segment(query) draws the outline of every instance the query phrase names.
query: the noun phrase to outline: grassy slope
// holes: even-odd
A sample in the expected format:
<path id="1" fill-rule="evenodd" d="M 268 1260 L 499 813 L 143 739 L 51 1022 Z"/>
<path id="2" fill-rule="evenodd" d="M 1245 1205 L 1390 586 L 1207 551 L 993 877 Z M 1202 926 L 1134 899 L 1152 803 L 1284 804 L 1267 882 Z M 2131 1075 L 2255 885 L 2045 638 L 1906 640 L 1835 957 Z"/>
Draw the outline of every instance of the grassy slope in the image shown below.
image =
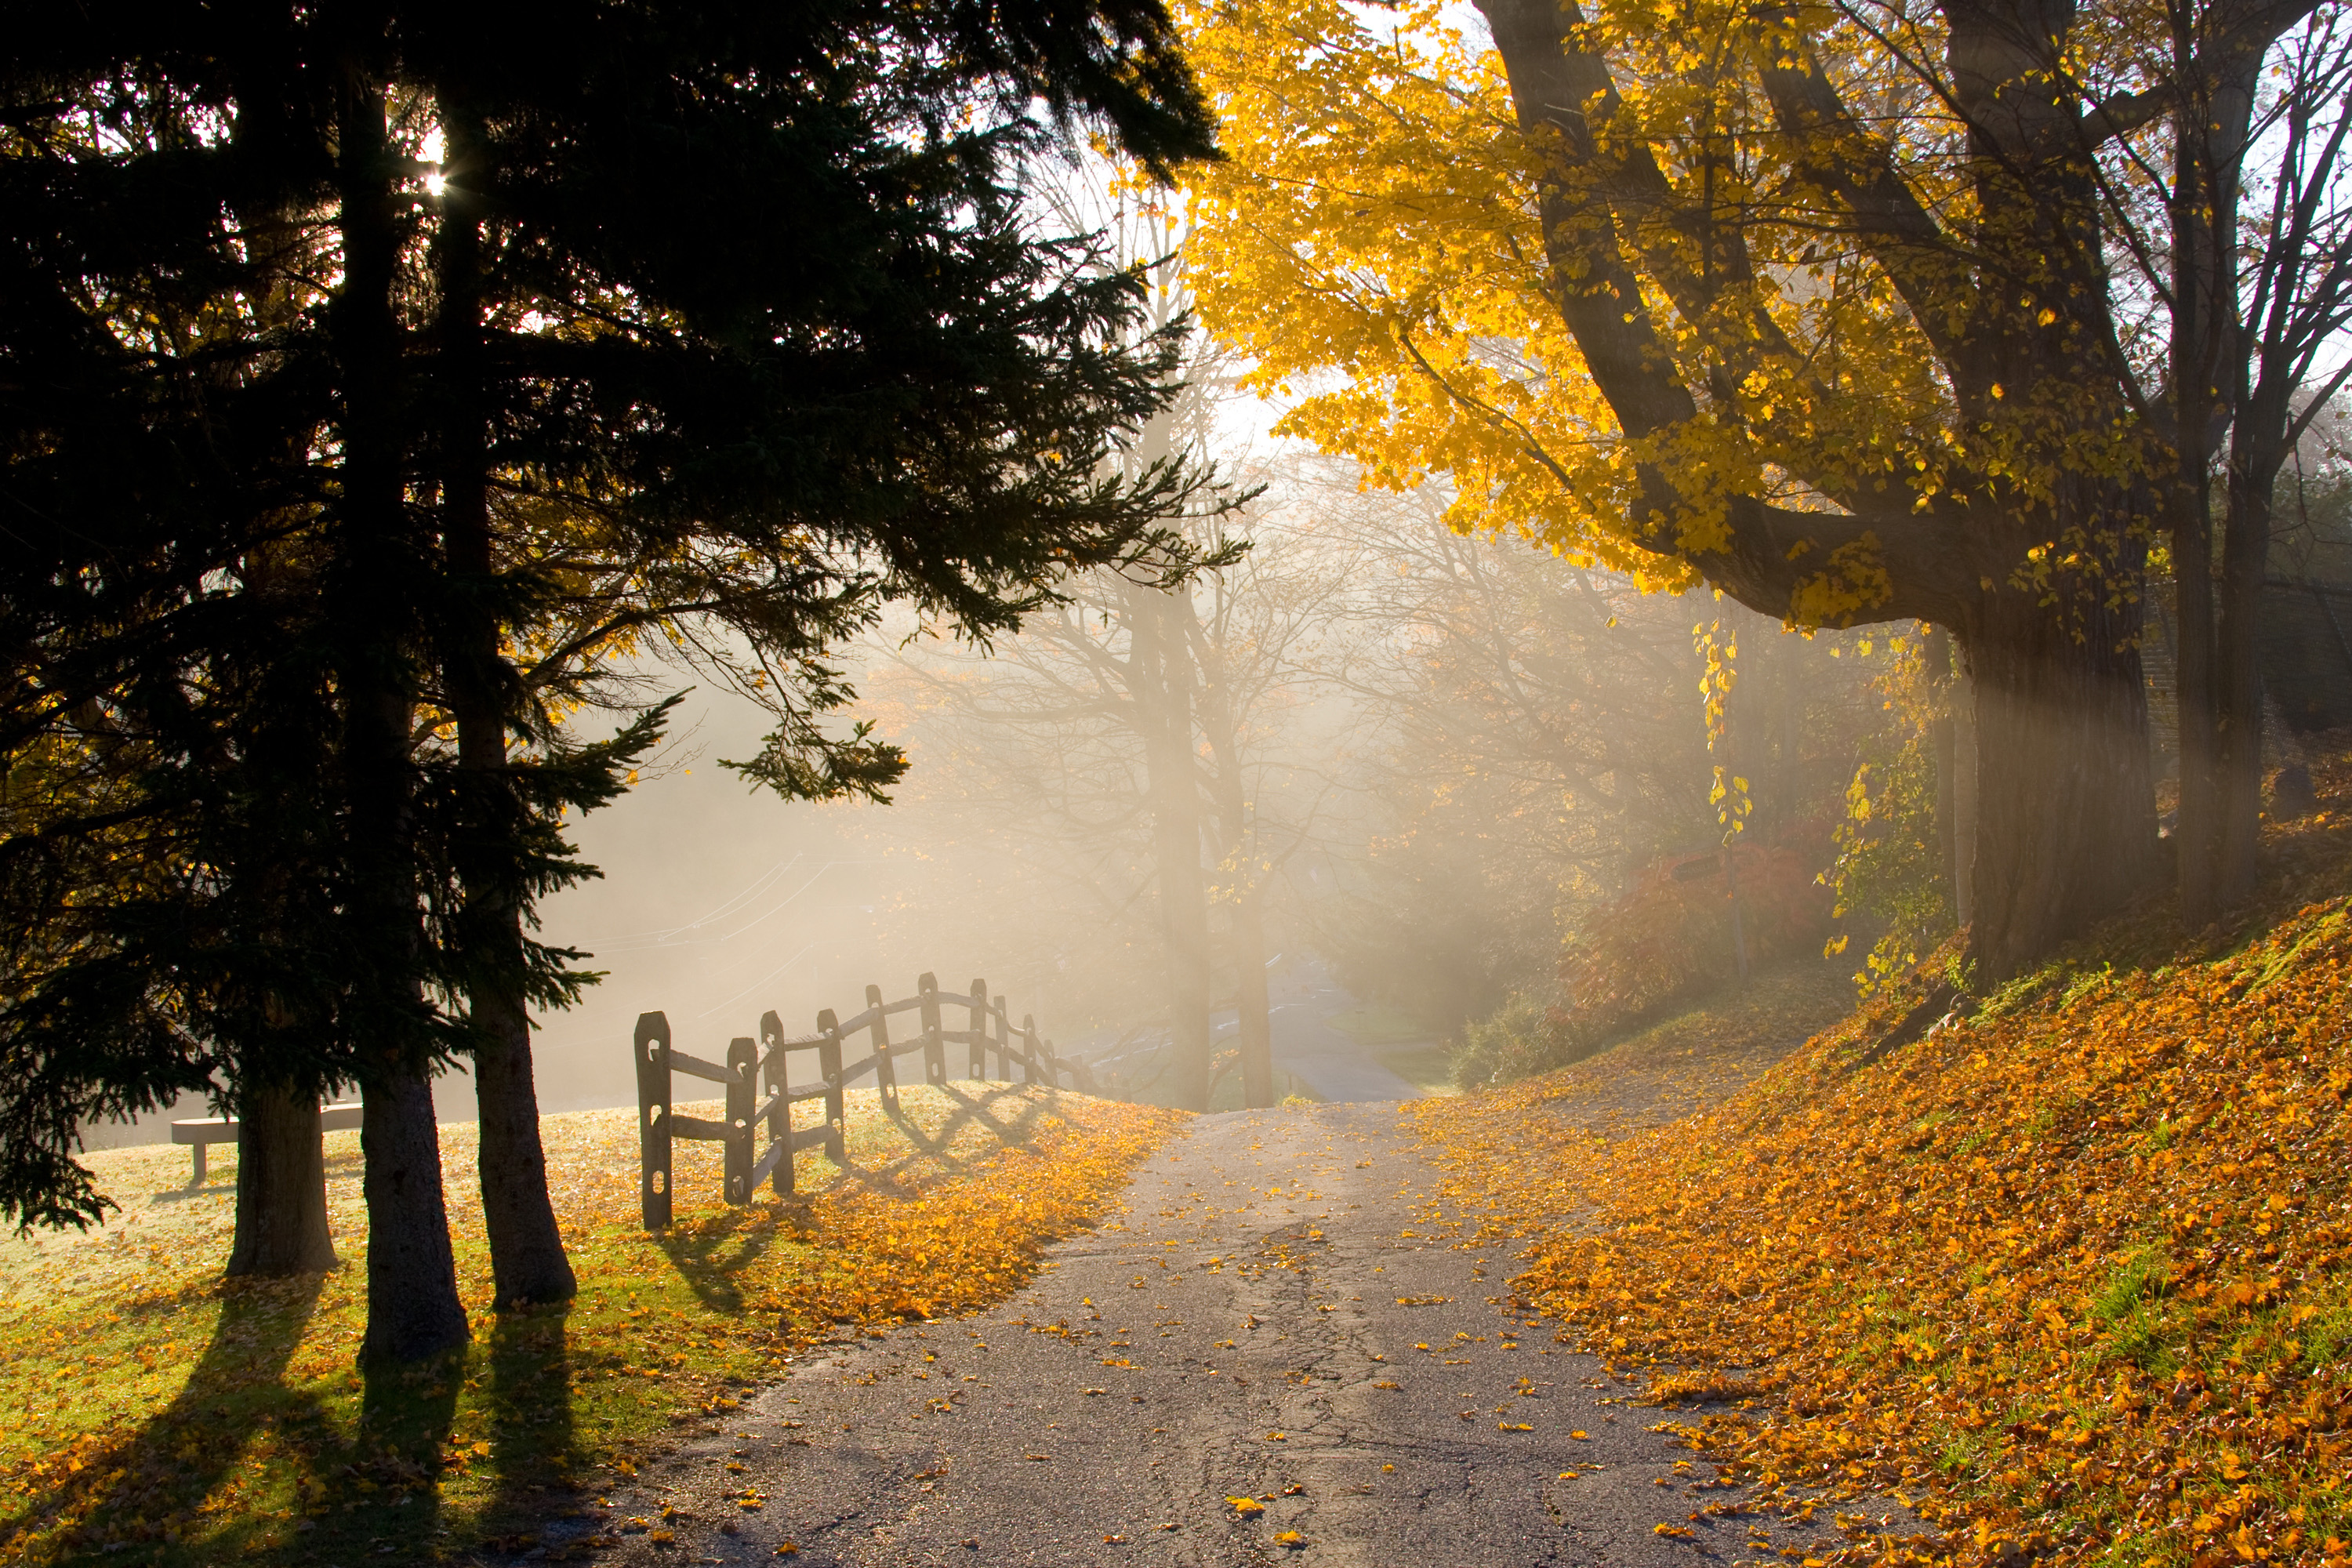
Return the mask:
<path id="1" fill-rule="evenodd" d="M 461 1284 L 475 1315 L 476 1341 L 463 1365 L 362 1381 L 352 1364 L 364 1318 L 364 1235 L 355 1132 L 329 1135 L 330 1199 L 342 1268 L 296 1281 L 226 1285 L 216 1278 L 231 1226 L 234 1161 L 216 1161 L 213 1185 L 186 1194 L 187 1151 L 131 1148 L 90 1156 L 124 1210 L 103 1231 L 0 1245 L 0 1300 L 13 1320 L 0 1364 L 0 1561 L 135 1563 L 436 1560 L 459 1554 L 518 1520 L 593 1503 L 596 1484 L 681 1417 L 727 1408 L 742 1387 L 773 1374 L 788 1353 L 845 1326 L 961 1310 L 1003 1294 L 1029 1274 L 1044 1243 L 1087 1225 L 1177 1119 L 1172 1113 L 1032 1089 L 906 1089 L 903 1102 L 933 1146 L 920 1151 L 879 1113 L 872 1090 L 852 1091 L 847 1178 L 814 1198 L 724 1207 L 716 1144 L 677 1147 L 677 1224 L 656 1238 L 637 1226 L 635 1114 L 625 1110 L 546 1118 L 551 1184 L 583 1292 L 567 1309 L 492 1317 L 469 1124 L 443 1130 Z M 804 1190 L 840 1175 L 819 1155 L 802 1156 Z"/>
<path id="2" fill-rule="evenodd" d="M 1852 1499 L 1893 1491 L 1919 1502 L 1927 1531 L 1908 1547 L 1856 1543 L 1857 1557 L 2017 1563 L 2025 1556 L 2117 1563 L 2347 1563 L 2352 1380 L 2352 822 L 2340 770 L 2326 814 L 2270 836 L 2271 905 L 2237 932 L 2182 946 L 2162 910 L 2123 924 L 1915 1044 L 1885 1047 L 1909 998 L 1887 996 L 1822 1035 L 1718 1107 L 1644 1131 L 1598 1124 L 1585 1093 L 1610 1058 L 1470 1100 L 1421 1107 L 1465 1194 L 1504 1193 L 1531 1246 L 1518 1288 L 1601 1350 L 1651 1364 L 1662 1397 L 1720 1402 L 1694 1435 L 1769 1479 Z"/>

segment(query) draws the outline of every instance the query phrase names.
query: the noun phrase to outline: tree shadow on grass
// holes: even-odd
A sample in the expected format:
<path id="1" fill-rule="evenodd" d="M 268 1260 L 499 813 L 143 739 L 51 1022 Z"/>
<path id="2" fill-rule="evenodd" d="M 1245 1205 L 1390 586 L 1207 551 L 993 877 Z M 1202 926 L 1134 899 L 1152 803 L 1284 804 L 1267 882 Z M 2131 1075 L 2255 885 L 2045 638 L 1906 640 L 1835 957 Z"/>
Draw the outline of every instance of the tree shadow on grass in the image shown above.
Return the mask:
<path id="1" fill-rule="evenodd" d="M 284 1386 L 284 1373 L 317 1304 L 325 1277 L 314 1275 L 289 1280 L 226 1281 L 220 1285 L 221 1309 L 211 1338 L 173 1402 L 135 1428 L 94 1451 L 65 1459 L 73 1468 L 0 1534 L 0 1560 L 15 1556 L 28 1539 L 49 1534 L 63 1555 L 104 1554 L 112 1562 L 141 1563 L 174 1555 L 183 1538 L 199 1528 L 202 1505 L 225 1483 L 257 1437 L 309 1415 L 314 1401 Z M 155 1302 L 156 1312 L 180 1304 Z"/>
<path id="2" fill-rule="evenodd" d="M 488 1436 L 472 1446 L 475 1457 L 486 1459 L 496 1478 L 496 1489 L 479 1517 L 493 1552 L 522 1552 L 536 1544 L 530 1538 L 499 1534 L 528 1521 L 544 1519 L 550 1511 L 551 1494 L 570 1493 L 576 1459 L 568 1303 L 513 1310 L 499 1316 L 492 1331 L 486 1367 L 480 1367 L 479 1412 L 489 1426 Z"/>
<path id="3" fill-rule="evenodd" d="M 360 1368 L 361 1392 L 356 1422 L 333 1410 L 310 1390 L 282 1388 L 270 1435 L 285 1495 L 254 1499 L 236 1511 L 229 1524 L 203 1541 L 199 1560 L 295 1564 L 357 1561 L 412 1561 L 437 1555 L 443 1457 L 465 1373 L 462 1360 L 454 1354 L 414 1366 Z"/>

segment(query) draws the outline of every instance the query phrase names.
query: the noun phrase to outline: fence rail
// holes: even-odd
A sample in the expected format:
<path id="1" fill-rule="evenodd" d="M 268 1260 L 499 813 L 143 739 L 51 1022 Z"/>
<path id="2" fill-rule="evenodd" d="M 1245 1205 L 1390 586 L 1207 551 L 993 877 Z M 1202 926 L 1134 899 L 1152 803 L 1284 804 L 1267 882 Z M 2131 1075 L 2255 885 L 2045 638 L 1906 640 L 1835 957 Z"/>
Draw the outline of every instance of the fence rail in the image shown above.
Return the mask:
<path id="1" fill-rule="evenodd" d="M 781 1196 L 794 1192 L 794 1154 L 821 1146 L 836 1163 L 844 1163 L 844 1089 L 870 1071 L 877 1082 L 886 1113 L 901 1121 L 896 1059 L 921 1052 L 925 1083 L 948 1083 L 948 1046 L 964 1045 L 967 1079 L 987 1081 L 992 1055 L 1004 1080 L 1019 1067 L 1023 1082 L 1097 1092 L 1093 1075 L 1081 1057 L 1057 1057 L 1028 1015 L 1013 1029 L 1003 995 L 991 996 L 984 981 L 974 980 L 969 994 L 941 993 L 933 974 L 919 976 L 916 996 L 886 1003 L 878 986 L 867 986 L 866 1010 L 841 1021 L 830 1008 L 818 1014 L 815 1034 L 787 1038 L 776 1012 L 762 1015 L 758 1039 L 741 1036 L 730 1042 L 723 1065 L 676 1048 L 665 1013 L 641 1014 L 633 1043 L 640 1100 L 641 1205 L 646 1229 L 667 1228 L 672 1215 L 672 1146 L 677 1140 L 719 1142 L 724 1145 L 723 1196 L 729 1205 L 745 1205 L 763 1180 Z M 723 1086 L 726 1105 L 722 1121 L 676 1114 L 674 1079 L 681 1073 Z M 786 1064 L 793 1052 L 815 1052 L 815 1079 L 798 1089 L 792 1088 Z M 823 1099 L 824 1121 L 797 1130 L 793 1126 L 793 1105 Z M 920 1015 L 915 1035 L 893 1041 L 888 1019 L 910 1012 Z M 868 1053 L 845 1064 L 845 1047 L 862 1032 Z M 965 1028 L 944 1027 L 942 1008 L 962 1008 Z"/>

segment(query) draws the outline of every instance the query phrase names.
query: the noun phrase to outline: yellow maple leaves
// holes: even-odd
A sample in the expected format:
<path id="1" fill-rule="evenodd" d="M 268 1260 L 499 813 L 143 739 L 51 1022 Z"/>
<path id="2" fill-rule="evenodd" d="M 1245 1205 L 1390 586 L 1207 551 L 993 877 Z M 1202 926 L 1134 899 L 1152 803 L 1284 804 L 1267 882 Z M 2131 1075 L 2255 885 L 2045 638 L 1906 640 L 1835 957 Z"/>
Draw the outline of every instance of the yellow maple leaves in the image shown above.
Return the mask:
<path id="1" fill-rule="evenodd" d="M 1952 1541 L 2162 1541 L 2189 1561 L 2337 1562 L 2352 1444 L 2352 900 L 2338 896 L 2290 913 L 2239 951 L 2177 957 L 2164 951 L 2161 913 L 2112 937 L 2113 960 L 2086 953 L 2000 992 L 1920 1041 L 1878 1053 L 1874 1044 L 1916 1001 L 1919 975 L 1809 1045 L 1722 1108 L 1650 1131 L 1599 1141 L 1563 1112 L 1577 1076 L 1607 1073 L 1608 1058 L 1477 1099 L 1424 1102 L 1414 1112 L 1454 1164 L 1458 1192 L 1502 1194 L 1533 1243 L 1517 1289 L 1575 1323 L 1597 1350 L 1705 1370 L 1660 1378 L 1655 1397 L 1708 1403 L 1707 1440 L 1769 1479 L 1847 1495 L 1902 1489 Z M 2352 826 L 2326 817 L 2298 831 L 2307 886 L 2352 887 Z"/>
<path id="2" fill-rule="evenodd" d="M 1563 320 L 1559 295 L 1580 281 L 1553 276 L 1537 212 L 1548 156 L 1542 135 L 1522 132 L 1498 58 L 1460 26 L 1461 10 L 1426 0 L 1369 10 L 1336 0 L 1196 0 L 1181 11 L 1193 59 L 1219 105 L 1224 162 L 1192 173 L 1188 268 L 1205 326 L 1247 356 L 1245 384 L 1288 405 L 1279 429 L 1359 461 L 1370 484 L 1402 489 L 1435 472 L 1453 477 L 1454 525 L 1518 532 L 1664 589 L 1694 584 L 1689 555 L 1725 546 L 1730 500 L 1755 496 L 1803 510 L 1822 492 L 1937 493 L 1953 450 L 1950 408 L 1922 337 L 1876 267 L 1829 237 L 1838 226 L 1789 208 L 1794 182 L 1763 200 L 1747 181 L 1779 177 L 1773 134 L 1738 90 L 1740 50 L 1768 47 L 1750 16 L 1709 5 L 1669 20 L 1647 6 L 1595 6 L 1589 26 L 1618 63 L 1616 100 L 1591 106 L 1625 142 L 1685 148 L 1697 134 L 1740 139 L 1740 151 L 1708 175 L 1719 211 L 1741 213 L 1753 273 L 1709 284 L 1713 307 L 1695 318 L 1680 314 L 1657 279 L 1645 278 L 1642 301 L 1686 386 L 1712 388 L 1696 418 L 1634 440 L 1622 433 Z M 1866 544 L 1825 560 L 1788 611 L 1807 624 L 1834 623 L 1884 599 L 1885 574 Z M 1702 265 L 1663 212 L 1629 223 L 1633 248 L 1673 268 Z M 1667 539 L 1647 532 L 1640 466 L 1668 472 L 1684 503 Z M 1727 51 L 1702 75 L 1672 65 L 1696 28 Z M 1762 319 L 1790 352 L 1759 353 Z"/>

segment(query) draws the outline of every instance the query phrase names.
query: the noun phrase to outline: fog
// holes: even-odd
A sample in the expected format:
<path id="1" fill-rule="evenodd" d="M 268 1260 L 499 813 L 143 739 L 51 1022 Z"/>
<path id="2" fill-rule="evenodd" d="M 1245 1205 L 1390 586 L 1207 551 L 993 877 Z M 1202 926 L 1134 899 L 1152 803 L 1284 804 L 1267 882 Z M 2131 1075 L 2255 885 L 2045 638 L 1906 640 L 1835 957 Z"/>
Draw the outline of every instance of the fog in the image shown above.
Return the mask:
<path id="1" fill-rule="evenodd" d="M 664 1012 L 678 1047 L 716 1060 L 772 1009 L 791 1035 L 862 1009 L 869 984 L 898 999 L 927 972 L 950 992 L 980 981 L 1066 1053 L 1085 1055 L 1120 1092 L 1167 1099 L 1170 1064 L 1207 1034 L 1222 1103 L 1238 1103 L 1237 1052 L 1255 1024 L 1269 1041 L 1280 1095 L 1389 1098 L 1444 1087 L 1447 1050 L 1473 1023 L 1512 1007 L 1558 1012 L 1568 951 L 1660 866 L 1719 851 L 1736 815 L 1746 845 L 1790 847 L 1807 879 L 1820 868 L 1882 701 L 1869 638 L 1797 636 L 1709 595 L 1655 595 L 1519 540 L 1462 537 L 1446 526 L 1443 489 L 1367 491 L 1346 465 L 1291 453 L 1235 473 L 1264 490 L 1242 515 L 1199 525 L 1200 540 L 1245 539 L 1242 557 L 1172 593 L 1115 573 L 1081 578 L 1015 635 L 978 648 L 898 610 L 881 631 L 835 654 L 860 694 L 838 721 L 870 721 L 911 763 L 890 803 L 786 801 L 746 784 L 722 760 L 755 754 L 770 719 L 760 706 L 686 661 L 636 667 L 640 700 L 685 692 L 667 738 L 626 795 L 567 826 L 597 877 L 543 900 L 539 935 L 605 975 L 572 1007 L 536 1018 L 539 1100 L 551 1113 L 632 1102 L 630 1039 L 640 1013 Z M 1710 646 L 1740 677 L 1710 735 L 1701 680 Z M 444 1119 L 475 1115 L 462 1060 L 438 1080 Z M 90 1132 L 92 1145 L 163 1138 L 169 1113 Z M 587 739 L 620 721 L 592 709 L 572 721 Z"/>

